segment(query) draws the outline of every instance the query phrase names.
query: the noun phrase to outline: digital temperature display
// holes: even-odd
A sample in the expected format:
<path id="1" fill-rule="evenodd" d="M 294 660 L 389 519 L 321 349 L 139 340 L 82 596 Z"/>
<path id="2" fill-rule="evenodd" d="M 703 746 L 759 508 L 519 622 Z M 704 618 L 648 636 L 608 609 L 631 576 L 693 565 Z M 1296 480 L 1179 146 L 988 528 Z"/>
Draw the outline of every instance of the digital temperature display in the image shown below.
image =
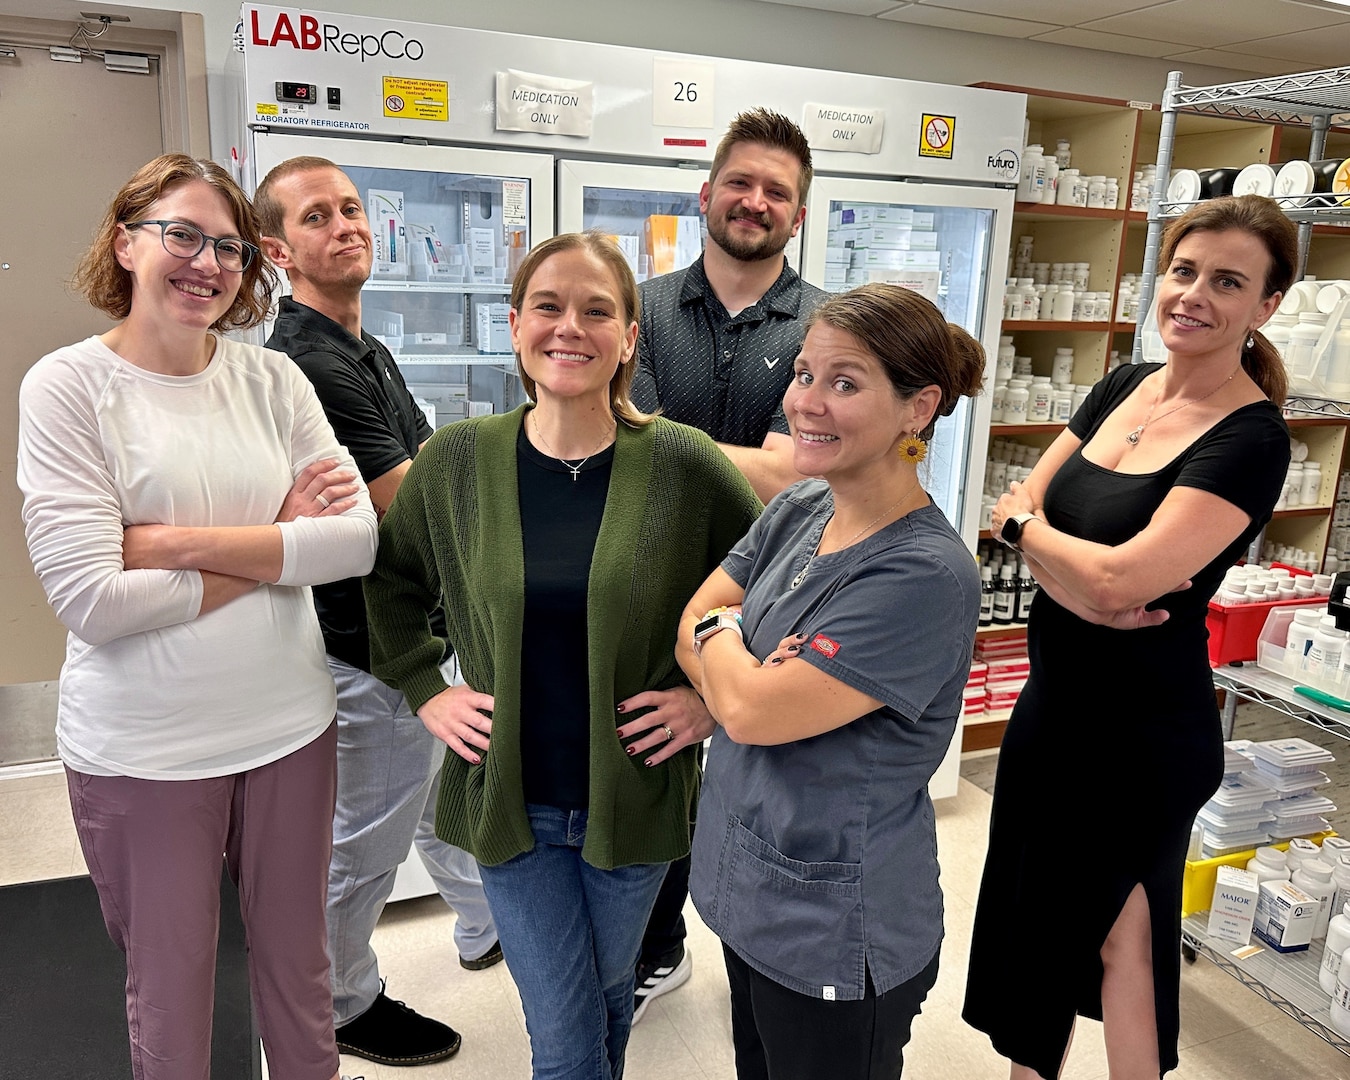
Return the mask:
<path id="1" fill-rule="evenodd" d="M 297 82 L 281 81 L 276 83 L 276 97 L 279 102 L 310 104 L 315 102 L 317 94 L 317 87 L 313 84 Z"/>

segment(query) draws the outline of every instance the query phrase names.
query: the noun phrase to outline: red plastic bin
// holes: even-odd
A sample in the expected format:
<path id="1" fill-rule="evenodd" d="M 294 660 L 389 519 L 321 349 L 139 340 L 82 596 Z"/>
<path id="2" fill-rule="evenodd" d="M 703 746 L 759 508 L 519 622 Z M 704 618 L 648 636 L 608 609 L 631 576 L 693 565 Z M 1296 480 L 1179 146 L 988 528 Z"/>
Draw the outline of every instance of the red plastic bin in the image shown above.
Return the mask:
<path id="1" fill-rule="evenodd" d="M 1210 601 L 1206 621 L 1209 633 L 1208 646 L 1209 662 L 1215 667 L 1238 661 L 1248 661 L 1257 659 L 1257 640 L 1272 608 L 1325 605 L 1327 599 L 1324 595 L 1306 598 L 1227 606 Z"/>

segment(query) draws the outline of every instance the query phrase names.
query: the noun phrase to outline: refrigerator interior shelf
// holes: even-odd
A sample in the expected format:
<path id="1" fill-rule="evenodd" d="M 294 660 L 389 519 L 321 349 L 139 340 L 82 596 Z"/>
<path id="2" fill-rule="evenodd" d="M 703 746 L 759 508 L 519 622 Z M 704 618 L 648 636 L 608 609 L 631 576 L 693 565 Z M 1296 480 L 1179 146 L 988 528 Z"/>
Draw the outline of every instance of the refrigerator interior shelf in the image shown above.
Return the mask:
<path id="1" fill-rule="evenodd" d="M 393 352 L 394 359 L 401 366 L 455 365 L 470 366 L 492 366 L 515 365 L 515 354 L 479 354 L 475 353 L 457 354 L 410 354 Z"/>
<path id="2" fill-rule="evenodd" d="M 383 281 L 369 280 L 363 287 L 363 291 L 379 291 L 413 293 L 493 294 L 508 294 L 511 288 L 510 283 L 482 283 L 387 280 Z"/>
<path id="3" fill-rule="evenodd" d="M 1318 980 L 1324 942 L 1314 941 L 1307 951 L 1281 954 L 1266 948 L 1245 959 L 1238 959 L 1232 955 L 1235 943 L 1209 938 L 1208 933 L 1208 912 L 1191 914 L 1182 921 L 1182 942 L 1191 948 L 1341 1052 L 1350 1057 L 1350 1042 L 1330 1024 L 1329 997 L 1321 990 Z"/>

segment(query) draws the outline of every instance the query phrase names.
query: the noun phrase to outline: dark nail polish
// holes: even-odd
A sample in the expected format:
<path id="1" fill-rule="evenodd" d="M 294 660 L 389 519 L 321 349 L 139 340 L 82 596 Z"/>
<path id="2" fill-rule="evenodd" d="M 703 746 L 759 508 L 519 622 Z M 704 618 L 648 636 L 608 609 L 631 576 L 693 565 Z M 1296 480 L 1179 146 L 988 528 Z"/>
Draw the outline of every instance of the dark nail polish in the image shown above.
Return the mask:
<path id="1" fill-rule="evenodd" d="M 622 713 L 626 711 L 626 706 L 622 704 L 619 704 L 616 709 L 617 712 Z"/>
<path id="2" fill-rule="evenodd" d="M 799 652 L 801 647 L 797 645 L 791 645 L 793 646 L 788 646 L 786 651 L 793 653 Z"/>
<path id="3" fill-rule="evenodd" d="M 783 657 L 774 657 L 769 661 L 770 665 L 777 665 L 783 662 Z"/>
<path id="4" fill-rule="evenodd" d="M 630 756 L 636 755 L 636 748 L 630 747 L 626 749 L 626 753 Z"/>

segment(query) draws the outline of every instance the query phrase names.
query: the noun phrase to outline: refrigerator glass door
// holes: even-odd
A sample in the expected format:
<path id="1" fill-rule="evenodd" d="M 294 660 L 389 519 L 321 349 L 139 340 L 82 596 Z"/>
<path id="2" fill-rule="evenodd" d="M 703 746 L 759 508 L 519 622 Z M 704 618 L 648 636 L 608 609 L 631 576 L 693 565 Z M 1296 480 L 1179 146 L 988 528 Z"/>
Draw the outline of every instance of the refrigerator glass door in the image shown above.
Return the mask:
<path id="1" fill-rule="evenodd" d="M 315 155 L 335 161 L 351 178 L 365 205 L 374 240 L 373 272 L 362 293 L 362 327 L 390 348 L 410 389 L 436 426 L 484 413 L 509 411 L 525 399 L 511 346 L 507 318 L 511 274 L 532 245 L 552 234 L 552 160 L 545 155 L 259 132 L 255 142 L 257 176 L 260 180 L 274 165 L 297 155 Z"/>
<path id="2" fill-rule="evenodd" d="M 706 241 L 706 226 L 700 211 L 700 193 L 707 179 L 707 168 L 662 167 L 564 160 L 558 164 L 559 233 L 596 229 L 614 237 L 629 259 L 638 281 L 682 269 L 697 259 Z M 794 268 L 800 264 L 800 236 L 791 239 L 784 253 Z"/>
<path id="3" fill-rule="evenodd" d="M 932 300 L 949 321 L 962 327 L 983 343 L 987 355 L 986 379 L 991 378 L 998 340 L 1003 282 L 1001 269 L 1007 261 L 1013 193 L 999 189 L 963 188 L 914 183 L 818 177 L 809 198 L 802 277 L 830 292 L 841 292 L 866 282 L 888 282 L 914 289 Z M 939 420 L 921 475 L 926 490 L 973 549 L 977 537 L 985 454 L 974 451 L 975 437 L 987 438 L 989 405 L 983 398 L 963 398 L 951 416 Z"/>

